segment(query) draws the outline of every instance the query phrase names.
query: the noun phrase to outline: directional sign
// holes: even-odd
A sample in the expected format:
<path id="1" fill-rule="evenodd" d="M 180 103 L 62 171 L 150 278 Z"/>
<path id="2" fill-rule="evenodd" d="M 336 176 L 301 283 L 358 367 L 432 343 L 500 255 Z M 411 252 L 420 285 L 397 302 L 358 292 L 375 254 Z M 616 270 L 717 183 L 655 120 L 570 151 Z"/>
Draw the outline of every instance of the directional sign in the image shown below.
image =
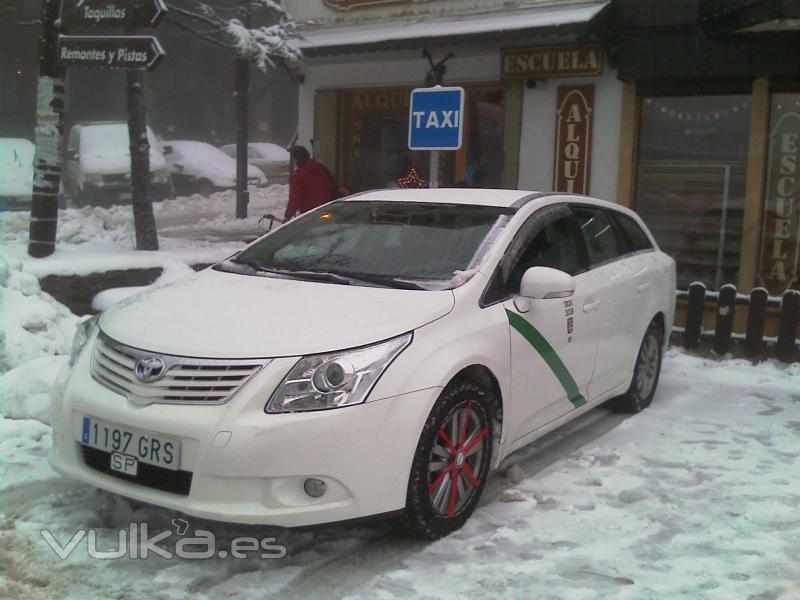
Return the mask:
<path id="1" fill-rule="evenodd" d="M 128 29 L 155 27 L 167 12 L 167 8 L 163 0 L 65 0 L 63 8 L 63 19 L 65 29 L 81 28 L 114 27 Z"/>
<path id="2" fill-rule="evenodd" d="M 464 104 L 465 90 L 460 87 L 445 87 L 437 86 L 432 88 L 422 88 L 414 89 L 411 93 L 409 117 L 409 148 L 413 150 L 457 150 L 462 146 Z"/>
<path id="3" fill-rule="evenodd" d="M 135 70 L 152 70 L 165 53 L 156 38 L 152 36 L 71 36 L 59 35 L 58 56 L 59 62 L 65 66 L 79 66 L 99 68 Z"/>

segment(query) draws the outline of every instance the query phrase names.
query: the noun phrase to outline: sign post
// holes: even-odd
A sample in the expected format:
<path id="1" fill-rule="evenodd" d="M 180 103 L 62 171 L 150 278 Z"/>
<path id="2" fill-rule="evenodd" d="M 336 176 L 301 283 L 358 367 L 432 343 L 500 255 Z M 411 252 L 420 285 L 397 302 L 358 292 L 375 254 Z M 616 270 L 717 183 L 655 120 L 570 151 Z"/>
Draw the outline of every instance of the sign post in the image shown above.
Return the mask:
<path id="1" fill-rule="evenodd" d="M 431 154 L 429 179 L 431 188 L 439 187 L 439 170 L 440 150 L 457 150 L 461 147 L 463 139 L 463 122 L 465 93 L 463 88 L 435 86 L 431 88 L 416 88 L 411 93 L 409 115 L 409 149 L 418 151 L 429 150 Z"/>
<path id="2" fill-rule="evenodd" d="M 59 35 L 57 53 L 57 58 L 61 66 L 75 66 L 125 70 L 127 81 L 126 92 L 129 118 L 128 123 L 131 165 L 131 189 L 137 250 L 158 250 L 158 242 L 153 210 L 148 194 L 150 169 L 144 91 L 144 71 L 153 70 L 165 53 L 155 36 L 129 35 Z M 130 34 L 141 28 L 156 27 L 168 10 L 163 0 L 64 0 L 62 13 L 64 29 L 69 31 L 100 28 L 116 28 Z"/>

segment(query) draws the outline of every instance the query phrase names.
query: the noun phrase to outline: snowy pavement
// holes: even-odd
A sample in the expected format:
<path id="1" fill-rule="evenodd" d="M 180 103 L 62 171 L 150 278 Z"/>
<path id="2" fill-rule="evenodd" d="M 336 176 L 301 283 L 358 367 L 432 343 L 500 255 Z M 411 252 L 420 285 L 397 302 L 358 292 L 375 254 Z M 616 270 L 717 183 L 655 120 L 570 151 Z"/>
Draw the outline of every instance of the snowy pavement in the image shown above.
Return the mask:
<path id="1" fill-rule="evenodd" d="M 396 537 L 383 525 L 296 531 L 226 525 L 187 518 L 192 529 L 210 529 L 222 545 L 236 535 L 270 536 L 287 547 L 287 556 L 281 560 L 257 559 L 166 560 L 161 558 L 101 560 L 88 558 L 85 541 L 66 561 L 60 561 L 38 533 L 45 527 L 63 544 L 79 529 L 98 528 L 98 545 L 109 550 L 116 545 L 117 531 L 132 522 L 147 521 L 151 531 L 170 530 L 174 512 L 145 506 L 60 478 L 49 470 L 44 456 L 51 439 L 48 425 L 15 413 L 0 421 L 0 490 L 3 500 L 0 552 L 0 598 L 401 598 L 410 597 L 447 598 L 800 599 L 800 366 L 707 360 L 670 350 L 654 405 L 642 414 L 625 419 L 601 406 L 511 457 L 511 472 L 494 476 L 479 507 L 463 529 L 437 542 L 427 543 Z"/>
<path id="2" fill-rule="evenodd" d="M 24 271 L 41 277 L 50 274 L 84 274 L 115 269 L 165 267 L 216 262 L 243 248 L 245 240 L 265 233 L 258 221 L 266 213 L 282 216 L 288 201 L 288 185 L 273 185 L 266 188 L 251 188 L 247 219 L 235 218 L 235 193 L 231 191 L 218 192 L 207 197 L 196 194 L 153 204 L 160 245 L 160 252 L 136 251 L 131 205 L 117 205 L 106 208 L 100 207 L 69 208 L 59 211 L 56 253 L 45 259 L 31 259 L 26 255 L 30 214 L 26 212 L 0 212 L 0 254 L 9 261 L 22 261 Z"/>

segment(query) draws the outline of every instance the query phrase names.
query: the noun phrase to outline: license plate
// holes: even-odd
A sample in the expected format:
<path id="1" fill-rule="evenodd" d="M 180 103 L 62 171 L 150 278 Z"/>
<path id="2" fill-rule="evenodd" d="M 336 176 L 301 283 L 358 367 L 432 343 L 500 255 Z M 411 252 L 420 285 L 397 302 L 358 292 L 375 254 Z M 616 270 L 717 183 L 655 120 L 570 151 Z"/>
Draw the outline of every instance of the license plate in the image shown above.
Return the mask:
<path id="1" fill-rule="evenodd" d="M 179 469 L 180 442 L 176 439 L 109 423 L 85 415 L 82 422 L 81 443 L 87 446 L 111 453 L 111 469 L 129 474 L 136 474 L 140 462 L 174 470 Z M 125 461 L 125 456 L 135 459 L 135 462 Z"/>
<path id="2" fill-rule="evenodd" d="M 119 472 L 132 476 L 136 476 L 138 472 L 138 459 L 132 456 L 117 452 L 111 453 L 110 462 L 110 469 Z"/>

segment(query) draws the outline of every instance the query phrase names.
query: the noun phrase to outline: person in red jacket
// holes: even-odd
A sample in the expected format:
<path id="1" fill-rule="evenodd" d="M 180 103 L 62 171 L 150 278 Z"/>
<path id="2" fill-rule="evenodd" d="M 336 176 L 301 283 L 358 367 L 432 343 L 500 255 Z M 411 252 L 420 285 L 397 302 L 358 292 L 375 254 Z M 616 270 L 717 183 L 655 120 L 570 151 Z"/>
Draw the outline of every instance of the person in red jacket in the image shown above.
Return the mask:
<path id="1" fill-rule="evenodd" d="M 288 220 L 292 218 L 297 214 L 302 214 L 311 210 L 334 199 L 335 191 L 335 184 L 332 176 L 326 167 L 311 158 L 307 149 L 301 146 L 294 146 L 290 152 L 295 164 L 295 170 L 290 179 L 290 195 L 284 218 Z"/>

